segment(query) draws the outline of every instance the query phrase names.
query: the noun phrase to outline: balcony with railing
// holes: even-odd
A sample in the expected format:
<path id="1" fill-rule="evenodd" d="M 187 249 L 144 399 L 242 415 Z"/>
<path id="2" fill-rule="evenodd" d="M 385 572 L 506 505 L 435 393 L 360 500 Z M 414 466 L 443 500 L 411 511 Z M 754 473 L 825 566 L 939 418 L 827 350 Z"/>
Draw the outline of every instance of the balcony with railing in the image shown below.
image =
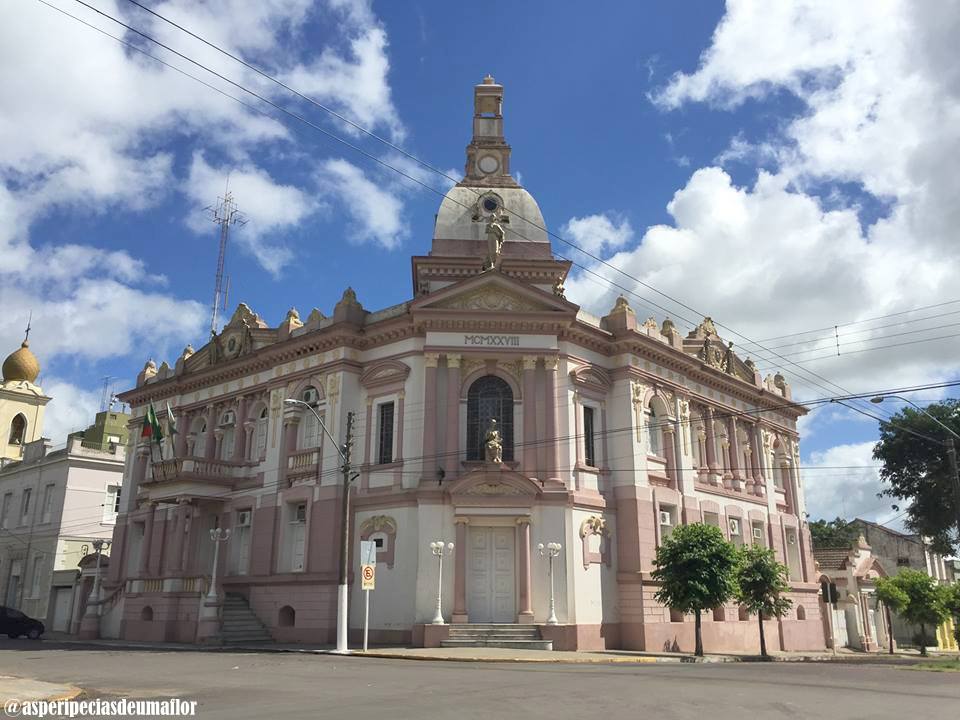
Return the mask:
<path id="1" fill-rule="evenodd" d="M 252 464 L 248 462 L 240 462 L 190 457 L 182 457 L 152 462 L 140 488 L 153 499 L 157 500 L 174 495 L 182 495 L 215 496 L 226 491 L 237 489 L 237 484 L 250 476 Z"/>
<path id="2" fill-rule="evenodd" d="M 294 452 L 287 456 L 287 480 L 290 485 L 301 484 L 317 478 L 319 470 L 318 465 L 320 461 L 320 450 L 318 447 Z"/>

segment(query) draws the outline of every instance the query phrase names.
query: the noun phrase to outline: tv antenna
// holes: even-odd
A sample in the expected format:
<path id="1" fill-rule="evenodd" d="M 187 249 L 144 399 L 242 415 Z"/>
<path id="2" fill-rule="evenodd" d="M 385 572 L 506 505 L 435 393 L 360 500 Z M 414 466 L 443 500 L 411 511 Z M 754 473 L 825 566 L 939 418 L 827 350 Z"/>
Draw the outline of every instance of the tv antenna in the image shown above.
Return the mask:
<path id="1" fill-rule="evenodd" d="M 111 381 L 116 378 L 113 376 L 104 376 L 102 379 L 102 388 L 100 406 L 100 411 L 102 412 L 110 409 L 111 411 L 116 398 L 113 393 Z"/>
<path id="2" fill-rule="evenodd" d="M 229 190 L 229 176 L 228 174 L 224 196 L 218 198 L 216 206 L 208 206 L 205 210 L 210 213 L 212 222 L 220 226 L 220 237 L 214 296 L 212 307 L 211 330 L 211 337 L 217 334 L 218 316 L 220 310 L 226 311 L 226 292 L 224 292 L 224 276 L 225 256 L 230 227 L 234 225 L 243 226 L 248 222 L 244 215 L 238 210 L 233 195 Z M 226 284 L 229 291 L 229 277 Z"/>

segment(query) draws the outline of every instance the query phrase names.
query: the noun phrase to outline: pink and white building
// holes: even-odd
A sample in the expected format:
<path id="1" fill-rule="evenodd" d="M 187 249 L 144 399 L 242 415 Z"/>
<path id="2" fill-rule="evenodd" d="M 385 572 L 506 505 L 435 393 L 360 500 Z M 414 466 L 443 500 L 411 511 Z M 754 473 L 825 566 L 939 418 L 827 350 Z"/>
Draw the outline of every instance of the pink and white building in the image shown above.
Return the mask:
<path id="1" fill-rule="evenodd" d="M 656 547 L 679 523 L 713 522 L 736 544 L 758 542 L 772 547 L 789 568 L 793 613 L 769 624 L 768 638 L 786 650 L 823 648 L 824 640 L 800 475 L 796 419 L 804 413 L 780 375 L 764 379 L 721 340 L 709 318 L 685 336 L 668 320 L 639 322 L 623 297 L 604 317 L 594 317 L 563 296 L 563 281 L 571 264 L 554 258 L 538 203 L 510 174 L 510 147 L 503 138 L 502 87 L 489 78 L 475 88 L 475 111 L 464 179 L 440 203 L 430 254 L 412 258 L 413 297 L 399 305 L 369 312 L 349 288 L 329 316 L 315 309 L 303 321 L 294 309 L 274 328 L 242 304 L 220 334 L 199 350 L 187 348 L 174 365 L 147 363 L 134 388 L 120 396 L 133 407 L 135 428 L 148 405 L 175 408 L 180 431 L 160 462 L 142 445 L 128 453 L 124 512 L 119 516 L 106 589 L 116 632 L 129 639 L 195 641 L 214 634 L 200 622 L 214 552 L 208 530 L 218 526 L 233 530 L 220 556 L 218 584 L 229 597 L 242 598 L 277 641 L 332 642 L 335 632 L 341 477 L 337 449 L 322 433 L 311 411 L 283 401 L 290 397 L 309 403 L 341 444 L 350 412 L 355 413 L 357 479 L 352 493 L 351 631 L 360 628 L 363 597 L 356 587 L 360 539 L 378 543 L 377 584 L 372 600 L 371 641 L 436 645 L 459 623 L 537 624 L 556 649 L 693 649 L 693 621 L 656 603 L 652 571 Z M 703 634 L 709 650 L 756 649 L 757 625 L 731 604 L 707 614 Z M 437 563 L 428 545 L 437 539 L 456 544 L 444 566 L 443 613 L 448 625 L 432 625 L 437 595 Z M 547 564 L 536 548 L 552 541 L 564 548 L 555 564 L 557 625 L 547 626 L 549 591 Z M 484 462 L 484 434 L 494 417 L 503 437 L 503 463 Z M 494 223 L 505 232 L 498 253 Z"/>

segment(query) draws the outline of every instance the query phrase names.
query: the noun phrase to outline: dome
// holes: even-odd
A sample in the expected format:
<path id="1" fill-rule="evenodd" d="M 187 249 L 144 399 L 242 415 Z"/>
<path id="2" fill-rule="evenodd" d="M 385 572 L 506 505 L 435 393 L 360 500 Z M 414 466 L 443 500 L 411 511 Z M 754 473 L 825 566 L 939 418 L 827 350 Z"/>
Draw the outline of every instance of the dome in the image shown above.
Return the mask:
<path id="1" fill-rule="evenodd" d="M 459 185 L 450 189 L 442 202 L 436 219 L 434 235 L 434 240 L 459 240 L 486 241 L 486 224 L 474 218 L 487 213 L 488 209 L 483 206 L 485 202 L 496 203 L 492 208 L 501 205 L 510 221 L 505 240 L 509 242 L 523 242 L 546 243 L 549 247 L 549 238 L 545 230 L 544 218 L 536 201 L 528 191 L 520 187 L 474 187 Z"/>
<path id="2" fill-rule="evenodd" d="M 30 350 L 28 341 L 24 340 L 20 348 L 6 358 L 2 366 L 2 374 L 4 382 L 15 381 L 26 381 L 34 383 L 40 372 L 40 365 L 36 357 Z"/>

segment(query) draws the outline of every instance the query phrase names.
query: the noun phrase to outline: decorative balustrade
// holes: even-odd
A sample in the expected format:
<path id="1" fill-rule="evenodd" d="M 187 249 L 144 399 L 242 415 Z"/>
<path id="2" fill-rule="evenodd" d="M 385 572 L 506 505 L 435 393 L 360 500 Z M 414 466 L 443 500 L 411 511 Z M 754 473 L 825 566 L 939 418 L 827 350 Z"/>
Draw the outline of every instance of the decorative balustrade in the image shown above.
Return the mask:
<path id="1" fill-rule="evenodd" d="M 187 480 L 212 482 L 218 484 L 227 484 L 232 480 L 246 475 L 250 466 L 249 463 L 198 458 L 184 457 L 152 462 L 151 471 L 145 482 L 150 483 L 161 483 Z"/>
<path id="2" fill-rule="evenodd" d="M 319 452 L 317 448 L 294 452 L 288 456 L 288 470 L 294 473 L 300 473 L 311 469 L 315 469 L 319 459 Z"/>

